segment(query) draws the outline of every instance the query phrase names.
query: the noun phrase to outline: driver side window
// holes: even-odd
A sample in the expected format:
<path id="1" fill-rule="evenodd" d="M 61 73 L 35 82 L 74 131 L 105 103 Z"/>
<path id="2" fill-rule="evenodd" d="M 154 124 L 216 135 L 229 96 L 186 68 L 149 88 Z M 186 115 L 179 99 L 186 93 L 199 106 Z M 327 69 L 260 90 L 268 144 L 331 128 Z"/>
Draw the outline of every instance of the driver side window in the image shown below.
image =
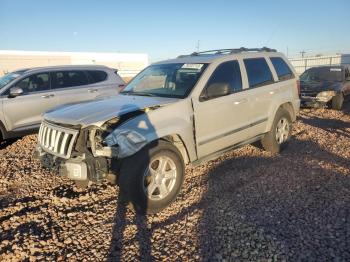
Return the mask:
<path id="1" fill-rule="evenodd" d="M 18 82 L 15 86 L 20 88 L 23 89 L 23 93 L 25 94 L 29 94 L 34 92 L 45 91 L 50 90 L 50 82 L 49 73 L 38 73 L 40 74 L 35 74 L 25 78 Z"/>
<path id="2" fill-rule="evenodd" d="M 231 61 L 225 62 L 219 65 L 215 70 L 209 80 L 203 92 L 205 92 L 206 88 L 207 88 L 212 85 L 217 85 L 218 87 L 224 85 L 228 85 L 230 90 L 231 94 L 242 90 L 242 81 L 240 67 L 238 61 L 234 60 L 236 61 Z"/>

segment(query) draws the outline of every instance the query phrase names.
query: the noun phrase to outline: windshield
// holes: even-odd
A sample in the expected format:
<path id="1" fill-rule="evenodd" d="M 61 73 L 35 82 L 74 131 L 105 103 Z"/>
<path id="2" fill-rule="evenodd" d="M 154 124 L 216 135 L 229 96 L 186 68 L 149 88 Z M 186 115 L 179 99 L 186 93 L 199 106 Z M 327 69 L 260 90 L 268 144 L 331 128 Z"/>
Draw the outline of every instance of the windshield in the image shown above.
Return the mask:
<path id="1" fill-rule="evenodd" d="M 343 73 L 342 68 L 338 67 L 323 67 L 321 68 L 312 68 L 307 70 L 300 76 L 300 80 L 305 81 L 333 81 L 331 82 L 338 81 L 343 81 Z"/>
<path id="2" fill-rule="evenodd" d="M 137 75 L 126 87 L 120 94 L 128 94 L 144 96 L 155 96 L 166 97 L 183 98 L 187 96 L 195 85 L 207 66 L 207 64 L 195 64 L 174 63 L 170 64 L 165 64 L 151 65 Z"/>
<path id="3" fill-rule="evenodd" d="M 23 71 L 15 71 L 17 72 L 9 73 L 7 74 L 2 77 L 0 77 L 0 90 L 9 83 L 23 74 Z"/>

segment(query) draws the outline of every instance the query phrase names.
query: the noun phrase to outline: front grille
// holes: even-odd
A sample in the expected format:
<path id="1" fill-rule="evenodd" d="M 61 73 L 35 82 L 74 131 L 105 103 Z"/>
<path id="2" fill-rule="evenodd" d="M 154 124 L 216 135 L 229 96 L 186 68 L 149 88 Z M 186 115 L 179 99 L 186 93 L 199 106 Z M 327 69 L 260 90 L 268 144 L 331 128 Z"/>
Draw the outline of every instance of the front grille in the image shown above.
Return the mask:
<path id="1" fill-rule="evenodd" d="M 43 121 L 40 127 L 38 137 L 38 142 L 42 149 L 47 152 L 59 157 L 67 159 L 70 158 L 72 150 L 78 134 L 78 130 L 71 129 L 59 126 Z"/>

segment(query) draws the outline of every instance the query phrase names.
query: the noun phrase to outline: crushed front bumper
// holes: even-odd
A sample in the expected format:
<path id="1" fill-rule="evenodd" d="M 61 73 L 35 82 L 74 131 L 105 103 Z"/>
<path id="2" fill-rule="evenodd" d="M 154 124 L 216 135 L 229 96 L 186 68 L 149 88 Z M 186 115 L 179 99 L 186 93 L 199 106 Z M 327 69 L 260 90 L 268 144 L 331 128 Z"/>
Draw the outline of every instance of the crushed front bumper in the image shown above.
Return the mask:
<path id="1" fill-rule="evenodd" d="M 314 97 L 306 97 L 301 96 L 300 99 L 301 103 L 301 107 L 310 107 L 321 108 L 326 107 L 328 102 L 332 100 L 333 97 L 330 97 L 326 99 L 322 98 Z"/>
<path id="2" fill-rule="evenodd" d="M 68 159 L 65 159 L 54 156 L 42 150 L 40 146 L 35 149 L 34 157 L 40 160 L 43 167 L 51 170 L 58 175 L 66 177 L 72 180 L 79 181 L 83 181 L 90 180 L 95 182 L 99 182 L 107 176 L 109 172 L 109 164 L 107 159 L 103 157 L 89 157 L 85 156 L 85 155 Z"/>

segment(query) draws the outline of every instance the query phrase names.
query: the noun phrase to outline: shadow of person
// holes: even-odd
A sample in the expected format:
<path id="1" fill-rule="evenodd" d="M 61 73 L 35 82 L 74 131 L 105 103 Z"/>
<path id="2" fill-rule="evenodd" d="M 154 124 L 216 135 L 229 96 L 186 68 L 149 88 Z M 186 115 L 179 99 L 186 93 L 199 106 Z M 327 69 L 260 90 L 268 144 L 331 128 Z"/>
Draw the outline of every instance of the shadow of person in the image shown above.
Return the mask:
<path id="1" fill-rule="evenodd" d="M 134 259 L 138 259 L 144 261 L 152 261 L 152 247 L 151 243 L 152 231 L 148 225 L 146 212 L 148 207 L 148 199 L 145 194 L 137 198 L 138 203 L 134 203 L 135 199 L 134 196 L 130 195 L 132 191 L 131 188 L 124 188 L 118 187 L 117 207 L 114 219 L 112 233 L 112 239 L 109 251 L 108 261 L 121 261 L 124 256 L 122 255 L 127 251 L 123 250 L 125 239 L 124 235 L 127 224 L 135 224 L 137 229 L 134 239 L 137 241 L 139 250 L 139 257 Z M 150 160 L 150 154 L 149 152 L 150 146 L 146 145 L 141 149 L 142 157 L 142 162 L 132 164 L 132 166 L 128 165 L 128 169 L 123 168 L 123 164 L 127 162 L 133 161 L 133 156 L 128 157 L 120 162 L 116 163 L 115 168 L 118 172 L 117 177 L 118 184 L 120 187 L 121 179 L 127 180 L 129 172 L 134 172 L 133 168 L 145 165 L 146 169 Z M 126 121 L 128 118 L 143 114 L 140 122 L 135 124 L 136 127 L 135 132 L 141 125 L 143 129 L 147 129 L 147 132 L 152 133 L 156 131 L 143 109 L 139 109 L 123 116 L 122 115 L 121 121 Z M 125 105 L 125 108 L 134 107 L 136 105 Z M 139 176 L 145 176 L 145 173 L 140 173 Z M 151 145 L 156 146 L 156 142 Z M 139 181 L 145 183 L 143 179 Z"/>

